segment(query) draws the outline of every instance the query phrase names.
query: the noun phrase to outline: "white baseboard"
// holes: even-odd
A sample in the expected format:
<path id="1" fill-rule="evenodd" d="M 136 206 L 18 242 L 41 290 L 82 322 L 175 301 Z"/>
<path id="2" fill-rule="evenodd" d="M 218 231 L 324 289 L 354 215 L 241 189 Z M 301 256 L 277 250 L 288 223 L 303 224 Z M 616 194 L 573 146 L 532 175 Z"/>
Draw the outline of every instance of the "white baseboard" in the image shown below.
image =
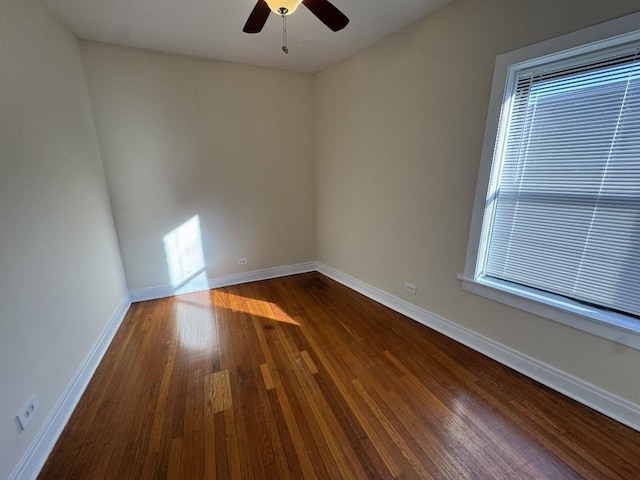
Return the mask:
<path id="1" fill-rule="evenodd" d="M 108 321 L 90 351 L 86 356 L 70 382 L 11 475 L 8 480 L 34 480 L 38 475 L 87 386 L 124 318 L 131 304 L 128 294 L 121 302 Z"/>
<path id="2" fill-rule="evenodd" d="M 316 270 L 316 262 L 308 262 L 306 263 L 296 264 L 287 266 L 270 268 L 261 270 L 242 273 L 225 275 L 209 280 L 211 288 L 217 288 L 245 283 L 282 277 L 297 274 L 310 272 Z"/>
<path id="3" fill-rule="evenodd" d="M 171 285 L 158 285 L 160 286 L 149 287 L 133 290 L 130 291 L 130 298 L 133 303 L 138 302 L 152 300 L 169 297 L 175 295 L 175 288 Z"/>
<path id="4" fill-rule="evenodd" d="M 245 283 L 276 278 L 295 274 L 311 272 L 316 270 L 316 262 L 307 262 L 303 263 L 234 274 L 230 274 L 208 279 L 206 286 L 200 285 L 188 290 L 180 289 L 179 294 L 189 293 Z M 152 287 L 134 290 L 130 291 L 131 301 L 137 302 L 169 297 L 176 295 L 176 289 L 171 285 L 161 285 Z"/>
<path id="5" fill-rule="evenodd" d="M 572 376 L 556 368 L 539 361 L 417 306 L 365 283 L 357 279 L 321 263 L 317 263 L 317 271 L 366 296 L 483 354 L 575 400 L 640 432 L 640 406 Z"/>

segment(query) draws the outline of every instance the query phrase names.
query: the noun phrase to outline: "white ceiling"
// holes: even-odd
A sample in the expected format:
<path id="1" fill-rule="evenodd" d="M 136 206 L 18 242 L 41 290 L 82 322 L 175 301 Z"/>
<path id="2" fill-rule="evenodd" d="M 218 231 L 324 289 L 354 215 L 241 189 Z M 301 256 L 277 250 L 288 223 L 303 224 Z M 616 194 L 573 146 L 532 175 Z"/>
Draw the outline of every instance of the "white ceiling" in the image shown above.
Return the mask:
<path id="1" fill-rule="evenodd" d="M 330 0 L 351 20 L 344 30 L 333 33 L 302 5 L 291 15 L 287 17 L 288 43 L 290 53 L 286 55 L 281 51 L 282 33 L 281 17 L 271 14 L 262 32 L 250 35 L 241 31 L 257 0 L 40 0 L 80 38 L 90 40 L 246 64 L 311 73 L 317 72 L 361 50 L 383 38 L 417 21 L 454 0 Z"/>

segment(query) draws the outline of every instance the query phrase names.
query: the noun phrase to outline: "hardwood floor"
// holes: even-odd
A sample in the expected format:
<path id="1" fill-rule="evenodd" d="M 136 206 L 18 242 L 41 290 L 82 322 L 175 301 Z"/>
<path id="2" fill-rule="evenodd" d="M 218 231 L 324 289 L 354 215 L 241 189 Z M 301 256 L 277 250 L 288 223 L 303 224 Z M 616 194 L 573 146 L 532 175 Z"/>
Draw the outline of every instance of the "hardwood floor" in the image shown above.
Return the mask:
<path id="1" fill-rule="evenodd" d="M 640 434 L 540 385 L 479 354 L 372 301 L 319 274 L 312 273 L 134 304 L 40 475 L 41 479 L 301 479 L 427 478 L 440 479 L 640 479 Z"/>

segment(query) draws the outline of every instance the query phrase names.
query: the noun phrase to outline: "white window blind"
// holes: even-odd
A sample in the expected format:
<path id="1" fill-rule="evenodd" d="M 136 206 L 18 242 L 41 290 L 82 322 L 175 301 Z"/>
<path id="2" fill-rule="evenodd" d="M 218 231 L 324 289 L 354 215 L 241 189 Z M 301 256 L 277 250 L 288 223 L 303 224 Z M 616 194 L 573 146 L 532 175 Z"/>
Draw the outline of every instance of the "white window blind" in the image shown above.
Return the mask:
<path id="1" fill-rule="evenodd" d="M 503 112 L 502 148 L 496 152 L 483 227 L 481 254 L 478 258 L 478 276 L 503 280 L 638 317 L 640 313 L 640 51 L 635 47 L 520 71 L 515 75 L 508 111 Z"/>

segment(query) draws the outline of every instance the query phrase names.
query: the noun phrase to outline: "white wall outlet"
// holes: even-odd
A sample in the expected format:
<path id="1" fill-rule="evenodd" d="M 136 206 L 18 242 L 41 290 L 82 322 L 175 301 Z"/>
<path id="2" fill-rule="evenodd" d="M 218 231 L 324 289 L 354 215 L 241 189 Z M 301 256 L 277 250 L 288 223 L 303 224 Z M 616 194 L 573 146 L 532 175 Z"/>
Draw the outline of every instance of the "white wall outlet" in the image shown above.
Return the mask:
<path id="1" fill-rule="evenodd" d="M 22 430 L 26 429 L 31 419 L 38 409 L 39 408 L 39 404 L 37 399 L 34 395 L 27 401 L 21 410 L 16 417 L 20 426 Z"/>
<path id="2" fill-rule="evenodd" d="M 237 260 L 237 264 L 240 265 L 246 265 L 248 262 L 246 258 L 238 258 Z"/>
<path id="3" fill-rule="evenodd" d="M 416 294 L 417 289 L 416 286 L 407 282 L 405 282 L 404 287 L 404 289 L 408 292 L 412 294 Z"/>

